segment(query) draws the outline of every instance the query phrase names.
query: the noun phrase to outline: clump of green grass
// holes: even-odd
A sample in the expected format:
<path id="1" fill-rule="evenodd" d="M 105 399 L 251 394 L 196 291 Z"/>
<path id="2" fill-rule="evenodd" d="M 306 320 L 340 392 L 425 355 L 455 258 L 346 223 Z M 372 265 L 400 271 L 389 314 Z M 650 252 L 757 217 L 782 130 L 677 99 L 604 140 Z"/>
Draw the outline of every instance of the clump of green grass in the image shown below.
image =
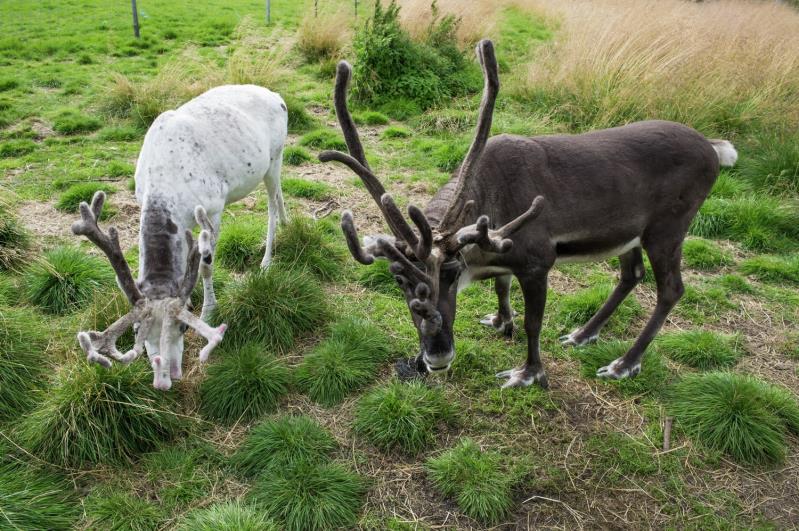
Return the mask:
<path id="1" fill-rule="evenodd" d="M 740 269 L 744 274 L 753 276 L 760 280 L 772 282 L 788 282 L 799 283 L 799 255 L 776 256 L 763 255 L 750 258 L 741 263 Z"/>
<path id="2" fill-rule="evenodd" d="M 291 531 L 302 531 L 310 529 L 333 529 L 354 527 L 358 519 L 365 491 L 361 478 L 338 463 L 301 462 L 279 473 L 264 475 L 255 484 L 250 494 L 267 513 L 281 524 L 281 528 Z"/>
<path id="3" fill-rule="evenodd" d="M 333 190 L 331 186 L 325 183 L 318 182 L 301 179 L 293 179 L 291 178 L 282 180 L 282 189 L 288 196 L 310 199 L 316 201 L 323 201 L 331 198 L 333 194 Z"/>
<path id="4" fill-rule="evenodd" d="M 19 301 L 19 286 L 16 277 L 0 274 L 0 307 L 16 305 Z"/>
<path id="5" fill-rule="evenodd" d="M 313 158 L 307 150 L 299 146 L 287 146 L 283 152 L 283 161 L 287 164 L 293 166 L 297 166 L 313 160 Z M 290 179 L 282 179 L 282 183 L 283 191 L 286 191 L 286 181 Z M 297 181 L 297 179 L 291 179 L 293 181 Z"/>
<path id="6" fill-rule="evenodd" d="M 710 320 L 715 320 L 726 311 L 736 307 L 723 286 L 706 283 L 697 286 L 686 284 L 684 293 L 674 311 L 679 315 L 688 318 L 696 324 L 702 324 Z"/>
<path id="7" fill-rule="evenodd" d="M 158 505 L 143 497 L 109 487 L 105 487 L 92 492 L 85 500 L 84 504 L 87 523 L 93 529 L 124 529 L 130 531 L 149 531 L 153 529 L 157 529 L 165 517 Z"/>
<path id="8" fill-rule="evenodd" d="M 745 353 L 741 337 L 737 335 L 725 335 L 703 330 L 691 330 L 664 334 L 657 338 L 656 345 L 658 350 L 673 360 L 697 369 L 705 370 L 733 367 Z"/>
<path id="9" fill-rule="evenodd" d="M 332 436 L 312 419 L 306 416 L 286 416 L 278 419 L 265 421 L 252 429 L 231 459 L 237 470 L 249 477 L 254 477 L 266 472 L 279 471 L 295 467 L 300 463 L 327 461 L 337 445 Z"/>
<path id="10" fill-rule="evenodd" d="M 337 404 L 353 391 L 362 388 L 372 380 L 380 363 L 386 359 L 388 350 L 387 339 L 380 329 L 368 322 L 357 318 L 347 318 L 333 325 L 331 337 L 319 344 L 310 354 L 306 355 L 296 372 L 297 385 L 313 400 L 326 406 L 331 406 Z"/>
<path id="11" fill-rule="evenodd" d="M 158 487 L 156 495 L 163 508 L 182 506 L 207 497 L 208 493 L 218 486 L 226 472 L 222 467 L 226 464 L 226 459 L 212 444 L 197 437 L 190 437 L 174 445 L 164 447 L 144 456 L 141 461 L 141 467 L 146 473 L 146 478 L 150 484 Z"/>
<path id="12" fill-rule="evenodd" d="M 108 176 L 115 177 L 129 177 L 134 175 L 135 169 L 133 165 L 128 163 L 114 160 L 110 162 L 107 167 L 106 172 Z"/>
<path id="13" fill-rule="evenodd" d="M 414 127 L 424 133 L 461 133 L 469 131 L 474 127 L 474 114 L 461 109 L 449 109 L 445 108 L 432 110 L 425 113 L 416 118 L 413 122 Z"/>
<path id="14" fill-rule="evenodd" d="M 58 209 L 65 212 L 78 212 L 80 203 L 85 202 L 90 203 L 95 193 L 99 191 L 103 191 L 110 195 L 116 191 L 114 187 L 106 183 L 94 182 L 85 182 L 72 185 L 63 192 L 55 206 Z M 109 208 L 105 207 L 101 215 L 101 219 L 107 219 L 106 211 Z"/>
<path id="15" fill-rule="evenodd" d="M 381 134 L 381 138 L 388 139 L 407 138 L 411 136 L 411 132 L 408 128 L 401 126 L 388 126 Z"/>
<path id="16" fill-rule="evenodd" d="M 142 137 L 143 133 L 140 130 L 133 126 L 116 126 L 112 127 L 108 127 L 101 130 L 98 134 L 98 139 L 107 142 L 124 142 L 137 140 Z"/>
<path id="17" fill-rule="evenodd" d="M 308 218 L 295 216 L 280 228 L 276 239 L 274 255 L 275 262 L 292 269 L 304 269 L 312 273 L 322 280 L 330 280 L 334 278 L 340 273 L 344 259 L 342 250 L 329 242 L 318 223 Z"/>
<path id="18" fill-rule="evenodd" d="M 28 300 L 46 312 L 53 314 L 66 314 L 88 304 L 96 291 L 111 288 L 114 284 L 115 275 L 106 262 L 96 257 L 88 255 L 77 248 L 64 246 L 45 253 L 44 260 L 35 263 L 24 273 L 23 282 Z"/>
<path id="19" fill-rule="evenodd" d="M 239 218 L 223 225 L 218 238 L 214 257 L 219 265 L 237 272 L 243 272 L 259 262 L 264 252 L 264 242 L 263 225 L 250 218 Z"/>
<path id="20" fill-rule="evenodd" d="M 747 249 L 760 252 L 779 252 L 793 250 L 799 243 L 799 209 L 769 196 L 748 196 L 732 199 L 710 197 L 705 201 L 690 227 L 689 232 L 693 235 L 713 239 L 728 239 L 740 242 Z"/>
<path id="21" fill-rule="evenodd" d="M 386 114 L 394 120 L 403 121 L 419 114 L 423 111 L 422 106 L 417 102 L 411 99 L 404 97 L 398 97 L 393 99 L 382 101 L 379 106 L 380 111 Z"/>
<path id="22" fill-rule="evenodd" d="M 558 302 L 556 315 L 557 322 L 561 324 L 563 331 L 570 331 L 574 328 L 585 325 L 603 305 L 613 290 L 613 286 L 606 283 L 596 283 L 581 291 L 565 296 Z M 607 326 L 614 327 L 626 327 L 631 320 L 642 313 L 642 309 L 634 295 L 630 294 L 618 307 L 609 321 Z"/>
<path id="23" fill-rule="evenodd" d="M 625 434 L 611 432 L 596 435 L 589 438 L 586 442 L 587 451 L 591 456 L 592 468 L 598 469 L 603 478 L 613 481 L 619 481 L 633 476 L 648 477 L 661 473 L 671 474 L 679 471 L 679 460 L 672 454 L 660 454 L 659 448 L 655 447 L 649 439 L 641 439 L 633 438 Z"/>
<path id="24" fill-rule="evenodd" d="M 399 294 L 399 288 L 395 276 L 389 269 L 389 263 L 384 260 L 377 260 L 368 266 L 359 268 L 358 273 L 358 282 L 364 286 L 379 292 L 389 294 Z"/>
<path id="25" fill-rule="evenodd" d="M 251 342 L 258 342 L 273 351 L 281 353 L 292 347 L 298 336 L 315 331 L 326 322 L 329 315 L 326 294 L 314 277 L 302 271 L 288 271 L 275 264 L 267 270 L 248 274 L 233 283 L 220 295 L 215 317 L 217 321 L 230 324 L 224 340 L 232 347 Z"/>
<path id="26" fill-rule="evenodd" d="M 452 423 L 455 419 L 455 410 L 447 401 L 440 389 L 431 388 L 419 382 L 404 383 L 397 381 L 393 381 L 388 384 L 375 389 L 360 399 L 358 406 L 354 426 L 355 431 L 365 437 L 376 446 L 386 451 L 398 450 L 409 455 L 415 455 L 434 439 L 436 426 L 440 423 Z"/>
<path id="27" fill-rule="evenodd" d="M 296 98 L 289 96 L 282 96 L 287 107 L 288 119 L 288 130 L 292 133 L 302 133 L 314 126 L 316 122 L 306 110 L 303 102 Z"/>
<path id="28" fill-rule="evenodd" d="M 43 383 L 46 367 L 44 351 L 49 341 L 48 332 L 40 316 L 25 308 L 0 308 L 0 421 L 21 415 L 29 410 L 35 403 L 34 389 Z"/>
<path id="29" fill-rule="evenodd" d="M 443 172 L 450 173 L 459 167 L 465 156 L 469 146 L 459 143 L 455 144 L 451 143 L 445 143 L 432 151 L 430 155 L 433 162 L 438 169 Z"/>
<path id="30" fill-rule="evenodd" d="M 20 157 L 32 152 L 36 149 L 37 144 L 31 140 L 27 139 L 13 139 L 0 144 L 0 158 L 5 158 Z"/>
<path id="31" fill-rule="evenodd" d="M 340 135 L 329 129 L 324 128 L 317 129 L 306 134 L 300 138 L 299 143 L 302 146 L 311 147 L 326 150 L 346 150 L 347 148 L 345 141 Z"/>
<path id="32" fill-rule="evenodd" d="M 102 122 L 97 118 L 83 114 L 76 110 L 72 109 L 65 109 L 53 118 L 53 129 L 57 132 L 63 135 L 69 135 L 89 133 L 96 131 L 102 127 Z"/>
<path id="33" fill-rule="evenodd" d="M 57 375 L 53 387 L 36 397 L 37 407 L 21 421 L 19 431 L 21 443 L 32 453 L 49 462 L 64 466 L 73 467 L 129 461 L 177 435 L 181 427 L 180 418 L 172 411 L 172 398 L 152 387 L 152 375 L 145 363 L 139 363 L 128 366 L 115 366 L 109 369 L 80 362 L 62 369 Z"/>
<path id="34" fill-rule="evenodd" d="M 769 135 L 762 137 L 756 148 L 740 161 L 738 168 L 739 175 L 751 184 L 754 188 L 773 194 L 799 194 L 799 134 L 795 133 L 791 135 L 781 134 Z"/>
<path id="35" fill-rule="evenodd" d="M 463 512 L 470 517 L 489 525 L 499 524 L 511 510 L 513 503 L 511 490 L 513 478 L 502 470 L 503 456 L 496 452 L 484 451 L 471 439 L 462 439 L 456 446 L 437 457 L 431 458 L 427 463 L 427 469 L 433 483 L 444 495 L 455 499 Z"/>
<path id="36" fill-rule="evenodd" d="M 607 380 L 608 385 L 616 385 L 620 392 L 626 395 L 658 395 L 667 387 L 671 374 L 658 350 L 649 349 L 643 357 L 641 371 L 637 376 L 620 380 Z M 574 351 L 574 355 L 581 363 L 583 376 L 592 378 L 596 378 L 596 371 L 600 368 L 608 365 L 625 354 L 631 346 L 631 342 L 619 341 L 609 341 L 595 344 Z"/>
<path id="37" fill-rule="evenodd" d="M 280 398 L 287 393 L 290 380 L 290 373 L 287 367 L 268 354 L 258 344 L 246 344 L 243 346 L 220 354 L 221 360 L 210 366 L 207 375 L 200 387 L 201 410 L 205 416 L 228 424 L 241 421 L 249 421 L 276 409 Z"/>
<path id="38" fill-rule="evenodd" d="M 26 262 L 28 257 L 31 243 L 31 238 L 29 233 L 21 224 L 17 218 L 0 203 L 0 271 L 5 271 L 14 270 L 18 268 Z"/>
<path id="39" fill-rule="evenodd" d="M 683 263 L 690 268 L 701 270 L 715 270 L 724 266 L 732 265 L 733 261 L 732 256 L 717 245 L 710 241 L 702 239 L 689 239 L 684 241 L 683 245 L 682 254 Z"/>
<path id="40" fill-rule="evenodd" d="M 712 188 L 710 196 L 716 198 L 732 198 L 740 196 L 751 191 L 751 187 L 748 182 L 743 180 L 732 174 L 729 170 L 723 169 L 719 174 Z"/>
<path id="41" fill-rule="evenodd" d="M 743 463 L 750 464 L 768 464 L 782 462 L 786 453 L 786 436 L 789 431 L 796 434 L 799 429 L 799 407 L 790 391 L 767 383 L 750 376 L 726 372 L 712 372 L 700 374 L 689 374 L 674 386 L 669 398 L 669 409 L 681 429 L 698 442 L 712 450 L 722 452 Z"/>
<path id="42" fill-rule="evenodd" d="M 353 119 L 356 124 L 373 126 L 380 125 L 387 125 L 390 119 L 382 113 L 375 111 L 366 111 L 358 112 L 353 115 Z"/>
<path id="43" fill-rule="evenodd" d="M 71 529 L 80 514 L 80 507 L 73 491 L 64 480 L 52 474 L 26 466 L 7 463 L 0 463 L 0 520 L 4 529 L 25 530 L 58 529 Z"/>
<path id="44" fill-rule="evenodd" d="M 715 279 L 722 289 L 732 293 L 737 293 L 750 294 L 755 292 L 754 288 L 748 283 L 746 279 L 739 275 L 735 274 L 727 274 Z"/>
<path id="45" fill-rule="evenodd" d="M 190 511 L 176 528 L 183 531 L 278 531 L 279 527 L 272 522 L 263 512 L 254 506 L 236 500 L 215 504 Z"/>
<path id="46" fill-rule="evenodd" d="M 0 78 L 0 92 L 9 91 L 19 87 L 19 80 L 9 77 Z"/>

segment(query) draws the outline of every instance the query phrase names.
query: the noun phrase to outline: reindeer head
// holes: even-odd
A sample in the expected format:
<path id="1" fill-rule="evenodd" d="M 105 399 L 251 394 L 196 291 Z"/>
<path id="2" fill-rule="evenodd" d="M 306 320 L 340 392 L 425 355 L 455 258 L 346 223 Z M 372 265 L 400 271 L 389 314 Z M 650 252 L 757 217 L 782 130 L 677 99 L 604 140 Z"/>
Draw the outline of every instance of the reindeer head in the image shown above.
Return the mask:
<path id="1" fill-rule="evenodd" d="M 539 214 L 543 205 L 543 198 L 539 196 L 525 213 L 497 230 L 490 230 L 490 219 L 484 215 L 469 224 L 469 218 L 473 219 L 474 201 L 463 200 L 475 185 L 474 174 L 489 135 L 494 105 L 499 86 L 497 63 L 491 41 L 483 40 L 477 46 L 476 52 L 483 69 L 485 83 L 475 138 L 459 170 L 457 188 L 447 212 L 438 227 L 434 230 L 422 210 L 412 205 L 408 207 L 408 215 L 416 229 L 412 228 L 391 197 L 369 167 L 354 123 L 347 107 L 346 97 L 352 69 L 344 60 L 338 64 L 334 99 L 336 113 L 347 143 L 349 154 L 336 151 L 325 151 L 318 156 L 322 162 L 337 161 L 346 165 L 359 176 L 381 211 L 393 235 L 369 237 L 361 244 L 350 211 L 344 211 L 342 218 L 342 228 L 352 255 L 358 262 L 367 265 L 379 258 L 390 261 L 390 268 L 403 292 L 420 338 L 420 360 L 429 372 L 447 371 L 455 355 L 452 325 L 455 317 L 455 299 L 459 275 L 464 267 L 460 252 L 465 246 L 476 245 L 484 253 L 508 253 L 514 244 L 508 237 Z"/>
<path id="2" fill-rule="evenodd" d="M 184 276 L 176 297 L 154 298 L 144 297 L 133 277 L 121 250 L 116 229 L 110 227 L 107 234 L 102 232 L 97 224 L 105 199 L 105 192 L 99 191 L 93 197 L 91 205 L 83 201 L 80 206 L 81 220 L 72 224 L 72 232 L 77 235 L 84 235 L 105 253 L 115 271 L 118 283 L 132 307 L 131 311 L 112 324 L 103 332 L 93 331 L 77 333 L 78 340 L 89 361 L 110 368 L 113 359 L 125 364 L 132 362 L 146 349 L 154 372 L 153 387 L 163 390 L 171 389 L 172 378 L 179 378 L 183 347 L 183 332 L 190 326 L 209 341 L 200 353 L 200 360 L 205 361 L 211 352 L 222 339 L 226 324 L 214 329 L 192 314 L 187 308 L 190 295 L 197 281 L 199 271 L 200 251 L 189 230 L 184 234 L 189 252 Z M 133 349 L 124 354 L 117 350 L 116 340 L 132 326 L 135 332 L 135 343 Z M 210 235 L 204 229 L 200 235 L 200 244 L 209 241 Z"/>

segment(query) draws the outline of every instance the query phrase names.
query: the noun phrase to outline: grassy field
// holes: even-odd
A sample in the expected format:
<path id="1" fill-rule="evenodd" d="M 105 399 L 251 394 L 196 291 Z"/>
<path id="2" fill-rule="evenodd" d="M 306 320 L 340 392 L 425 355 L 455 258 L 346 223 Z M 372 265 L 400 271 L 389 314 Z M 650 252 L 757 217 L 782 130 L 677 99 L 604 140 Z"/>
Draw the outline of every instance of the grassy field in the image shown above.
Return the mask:
<path id="1" fill-rule="evenodd" d="M 351 0 L 320 0 L 318 19 L 311 0 L 273 0 L 269 27 L 261 0 L 139 1 L 142 38 L 133 38 L 128 4 L 86 0 L 4 0 L 0 13 L 0 529 L 236 529 L 793 528 L 799 526 L 799 404 L 799 11 L 771 2 L 594 1 L 514 0 L 476 2 L 403 0 L 389 45 L 370 18 L 374 3 L 361 1 L 356 19 Z M 361 266 L 349 258 L 338 225 L 341 209 L 352 209 L 362 232 L 384 230 L 376 208 L 360 183 L 345 168 L 317 163 L 317 152 L 343 144 L 331 105 L 335 62 L 344 57 L 355 65 L 353 108 L 371 165 L 401 204 L 424 205 L 462 159 L 471 138 L 481 82 L 470 47 L 480 37 L 494 38 L 503 80 L 493 130 L 525 135 L 576 132 L 649 118 L 675 119 L 735 144 L 741 154 L 737 167 L 723 173 L 696 219 L 684 248 L 685 295 L 645 357 L 643 372 L 634 381 L 606 382 L 594 379 L 595 369 L 618 356 L 634 339 L 654 306 L 654 283 L 649 275 L 606 327 L 598 343 L 581 349 L 562 348 L 557 337 L 586 322 L 606 297 L 617 277 L 617 262 L 564 266 L 551 273 L 542 343 L 551 388 L 501 389 L 493 374 L 521 363 L 527 351 L 523 332 L 506 341 L 476 322 L 496 308 L 492 284 L 473 285 L 460 294 L 455 333 L 459 353 L 447 378 L 405 385 L 393 378 L 392 360 L 416 354 L 418 341 L 402 297 L 385 265 Z M 145 129 L 157 114 L 221 83 L 259 83 L 283 94 L 290 109 L 290 130 L 282 185 L 293 222 L 279 231 L 273 269 L 257 272 L 267 218 L 263 189 L 227 209 L 218 250 L 219 314 L 232 328 L 206 367 L 195 361 L 202 339 L 188 333 L 184 378 L 165 394 L 152 389 L 146 362 L 108 370 L 87 365 L 74 336 L 79 329 L 104 328 L 127 308 L 106 263 L 69 231 L 79 202 L 100 188 L 110 193 L 107 221 L 117 227 L 128 258 L 135 264 L 139 212 L 130 185 Z M 514 283 L 513 306 L 522 313 L 521 294 Z"/>

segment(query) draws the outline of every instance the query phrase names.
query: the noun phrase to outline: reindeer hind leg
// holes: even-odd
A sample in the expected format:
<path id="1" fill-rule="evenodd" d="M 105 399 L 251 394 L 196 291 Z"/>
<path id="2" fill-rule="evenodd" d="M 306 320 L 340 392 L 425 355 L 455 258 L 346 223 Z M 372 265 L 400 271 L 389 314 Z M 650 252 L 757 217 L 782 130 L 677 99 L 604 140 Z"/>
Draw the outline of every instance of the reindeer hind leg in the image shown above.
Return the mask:
<path id="1" fill-rule="evenodd" d="M 261 268 L 265 269 L 270 265 L 271 261 L 277 222 L 285 223 L 287 219 L 281 186 L 282 150 L 281 154 L 275 159 L 264 177 L 264 182 L 267 190 L 268 200 L 268 223 L 265 253 L 261 263 Z"/>

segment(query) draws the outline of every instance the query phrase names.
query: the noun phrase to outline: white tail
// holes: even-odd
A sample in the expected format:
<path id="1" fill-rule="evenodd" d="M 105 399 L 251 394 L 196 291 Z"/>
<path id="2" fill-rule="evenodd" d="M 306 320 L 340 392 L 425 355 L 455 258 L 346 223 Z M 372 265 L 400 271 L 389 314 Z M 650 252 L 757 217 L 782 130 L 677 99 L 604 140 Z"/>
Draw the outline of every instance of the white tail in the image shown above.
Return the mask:
<path id="1" fill-rule="evenodd" d="M 734 166 L 738 158 L 738 154 L 732 143 L 725 140 L 711 139 L 710 141 L 718 156 L 719 162 L 722 167 L 730 167 Z"/>

